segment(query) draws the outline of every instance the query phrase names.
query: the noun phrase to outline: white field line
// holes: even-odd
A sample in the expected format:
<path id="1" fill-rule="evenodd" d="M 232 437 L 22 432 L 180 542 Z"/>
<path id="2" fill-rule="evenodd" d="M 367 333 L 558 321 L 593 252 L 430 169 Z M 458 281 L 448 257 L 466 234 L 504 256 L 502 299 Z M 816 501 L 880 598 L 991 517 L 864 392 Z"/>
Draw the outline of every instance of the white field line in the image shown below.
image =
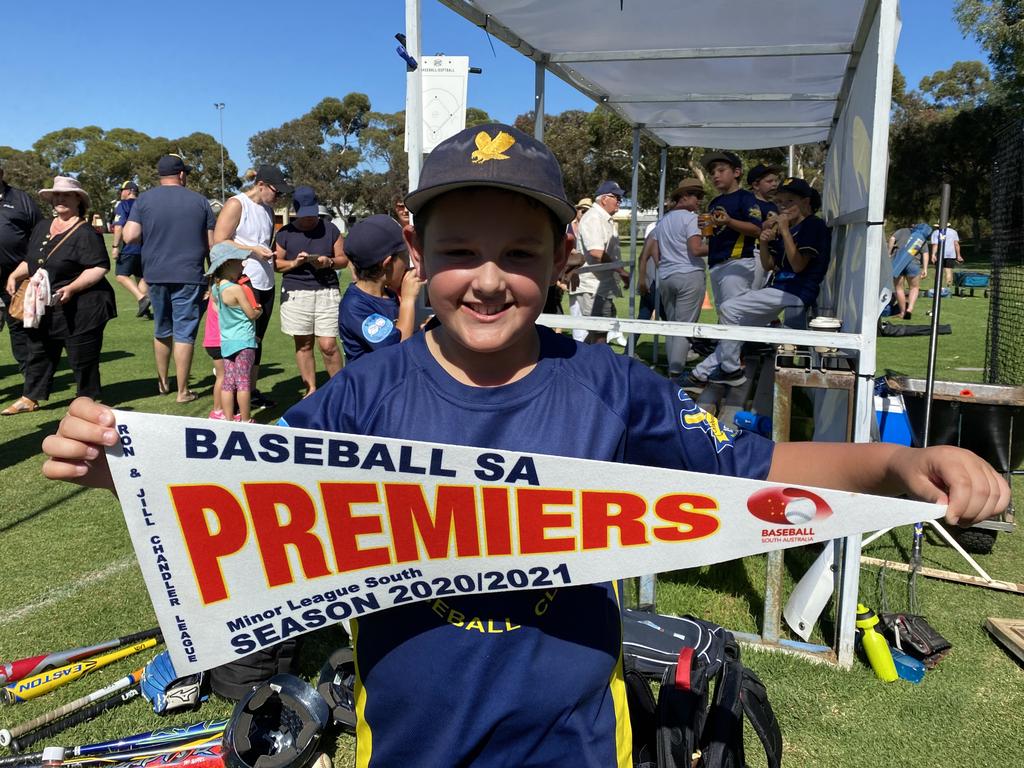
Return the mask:
<path id="1" fill-rule="evenodd" d="M 136 558 L 132 555 L 122 560 L 116 561 L 99 570 L 77 579 L 72 583 L 63 586 L 50 591 L 39 601 L 22 606 L 15 610 L 0 615 L 0 628 L 22 620 L 27 616 L 35 612 L 67 598 L 97 582 L 101 581 L 137 564 Z"/>

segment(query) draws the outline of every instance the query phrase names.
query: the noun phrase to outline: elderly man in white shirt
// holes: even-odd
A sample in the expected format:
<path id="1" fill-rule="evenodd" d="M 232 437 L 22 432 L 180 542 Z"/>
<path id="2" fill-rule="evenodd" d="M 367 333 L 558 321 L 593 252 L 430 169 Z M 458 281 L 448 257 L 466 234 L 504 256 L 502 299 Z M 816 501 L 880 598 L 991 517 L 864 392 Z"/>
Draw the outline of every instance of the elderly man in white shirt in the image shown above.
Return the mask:
<path id="1" fill-rule="evenodd" d="M 580 282 L 578 302 L 584 316 L 613 318 L 617 315 L 613 300 L 622 295 L 619 278 L 622 274 L 618 231 L 612 216 L 618 210 L 625 191 L 614 181 L 605 181 L 599 186 L 595 195 L 594 204 L 583 216 L 579 223 L 579 233 L 586 264 L 578 271 Z M 587 343 L 606 343 L 608 332 L 591 331 L 587 337 Z"/>

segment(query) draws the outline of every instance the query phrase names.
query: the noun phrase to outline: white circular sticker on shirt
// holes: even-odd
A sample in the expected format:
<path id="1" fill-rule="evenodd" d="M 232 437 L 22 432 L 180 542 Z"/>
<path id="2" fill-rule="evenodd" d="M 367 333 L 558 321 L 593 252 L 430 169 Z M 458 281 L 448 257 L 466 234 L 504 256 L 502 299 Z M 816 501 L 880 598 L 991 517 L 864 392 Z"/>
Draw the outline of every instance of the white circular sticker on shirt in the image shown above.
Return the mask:
<path id="1" fill-rule="evenodd" d="M 386 339 L 391 333 L 394 327 L 394 323 L 389 319 L 380 314 L 374 313 L 367 317 L 362 324 L 362 332 L 365 339 L 372 343 L 378 343 Z"/>

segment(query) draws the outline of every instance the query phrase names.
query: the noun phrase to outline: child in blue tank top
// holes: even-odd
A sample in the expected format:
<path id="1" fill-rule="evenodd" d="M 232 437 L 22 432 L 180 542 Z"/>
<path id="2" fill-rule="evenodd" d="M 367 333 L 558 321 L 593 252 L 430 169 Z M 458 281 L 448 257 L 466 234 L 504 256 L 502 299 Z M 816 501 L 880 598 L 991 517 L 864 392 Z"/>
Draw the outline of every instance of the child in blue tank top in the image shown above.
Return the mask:
<path id="1" fill-rule="evenodd" d="M 253 305 L 238 281 L 243 273 L 243 260 L 248 257 L 248 252 L 227 242 L 215 244 L 210 253 L 210 266 L 206 273 L 211 279 L 211 296 L 217 308 L 224 372 L 221 394 L 221 405 L 224 419 L 250 422 L 251 372 L 257 346 L 255 323 L 262 311 Z M 237 401 L 238 413 L 234 413 Z"/>

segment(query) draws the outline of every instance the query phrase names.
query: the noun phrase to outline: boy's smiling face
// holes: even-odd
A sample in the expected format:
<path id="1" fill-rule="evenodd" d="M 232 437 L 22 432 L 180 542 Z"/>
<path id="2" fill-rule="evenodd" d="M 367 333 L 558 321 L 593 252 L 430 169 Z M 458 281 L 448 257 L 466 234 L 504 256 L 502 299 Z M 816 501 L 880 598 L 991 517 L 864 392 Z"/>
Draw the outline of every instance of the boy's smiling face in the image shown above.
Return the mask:
<path id="1" fill-rule="evenodd" d="M 521 194 L 490 188 L 465 188 L 444 194 L 431 204 L 423 243 L 414 229 L 406 228 L 406 236 L 413 262 L 421 278 L 427 279 L 430 304 L 442 326 L 434 334 L 445 367 L 459 379 L 485 386 L 503 384 L 525 375 L 537 360 L 538 344 L 534 323 L 541 314 L 552 275 L 562 271 L 567 255 L 564 236 L 556 243 L 548 210 Z"/>

